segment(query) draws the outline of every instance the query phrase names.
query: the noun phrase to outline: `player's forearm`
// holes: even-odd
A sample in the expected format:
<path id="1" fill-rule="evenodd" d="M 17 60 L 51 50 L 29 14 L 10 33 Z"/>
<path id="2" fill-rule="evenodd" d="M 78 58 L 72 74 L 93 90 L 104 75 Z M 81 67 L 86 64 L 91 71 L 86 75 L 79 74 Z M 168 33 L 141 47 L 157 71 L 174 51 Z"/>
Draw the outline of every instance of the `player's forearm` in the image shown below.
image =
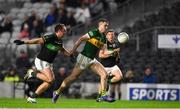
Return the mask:
<path id="1" fill-rule="evenodd" d="M 120 48 L 117 48 L 112 51 L 114 52 L 120 52 Z"/>
<path id="2" fill-rule="evenodd" d="M 79 46 L 82 41 L 81 39 L 79 40 L 75 43 L 73 48 L 72 50 L 74 53 Z"/>
<path id="3" fill-rule="evenodd" d="M 88 37 L 87 34 L 83 36 L 78 39 L 74 45 L 73 50 L 72 48 L 72 52 L 75 52 L 77 48 L 78 48 L 81 43 L 81 42 L 86 41 L 89 39 L 89 35 Z"/>
<path id="4" fill-rule="evenodd" d="M 66 56 L 71 56 L 70 52 L 66 50 L 62 53 Z"/>
<path id="5" fill-rule="evenodd" d="M 43 43 L 42 39 L 38 38 L 39 39 L 26 40 L 23 42 L 26 44 L 42 44 Z"/>
<path id="6" fill-rule="evenodd" d="M 113 55 L 110 53 L 107 52 L 109 51 L 100 51 L 99 54 L 99 58 L 107 58 L 111 56 Z"/>
<path id="7" fill-rule="evenodd" d="M 71 56 L 71 53 L 63 47 L 59 49 L 61 50 L 60 51 L 66 56 Z"/>
<path id="8" fill-rule="evenodd" d="M 100 57 L 98 58 L 107 58 L 111 56 L 111 54 L 102 54 L 98 56 Z"/>

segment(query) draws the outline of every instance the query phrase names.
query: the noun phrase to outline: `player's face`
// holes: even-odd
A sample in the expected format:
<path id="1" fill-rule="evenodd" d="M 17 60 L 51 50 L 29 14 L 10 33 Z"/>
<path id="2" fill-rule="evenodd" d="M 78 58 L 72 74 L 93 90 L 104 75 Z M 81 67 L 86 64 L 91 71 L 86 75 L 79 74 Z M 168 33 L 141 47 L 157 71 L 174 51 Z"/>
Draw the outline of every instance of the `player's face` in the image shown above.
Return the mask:
<path id="1" fill-rule="evenodd" d="M 67 32 L 66 28 L 64 28 L 60 31 L 64 34 Z"/>
<path id="2" fill-rule="evenodd" d="M 151 73 L 151 69 L 149 68 L 148 67 L 145 71 L 146 76 L 147 75 L 150 75 Z"/>
<path id="3" fill-rule="evenodd" d="M 58 31 L 59 32 L 59 36 L 64 36 L 64 35 L 67 31 L 65 27 L 64 28 Z"/>
<path id="4" fill-rule="evenodd" d="M 106 36 L 109 42 L 110 40 L 110 42 L 114 41 L 115 35 L 115 33 L 113 32 L 108 32 L 106 35 Z"/>
<path id="5" fill-rule="evenodd" d="M 102 32 L 104 32 L 102 33 L 106 32 L 107 28 L 108 30 L 108 23 L 106 22 L 100 22 L 99 27 L 100 25 L 101 31 Z"/>

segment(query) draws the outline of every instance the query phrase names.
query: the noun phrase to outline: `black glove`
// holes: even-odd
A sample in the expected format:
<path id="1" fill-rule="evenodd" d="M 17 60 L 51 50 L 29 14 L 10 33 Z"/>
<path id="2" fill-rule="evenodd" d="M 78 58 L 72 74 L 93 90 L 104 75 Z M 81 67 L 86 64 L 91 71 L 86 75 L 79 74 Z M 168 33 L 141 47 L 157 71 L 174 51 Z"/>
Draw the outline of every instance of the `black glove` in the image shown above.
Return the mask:
<path id="1" fill-rule="evenodd" d="M 14 42 L 16 45 L 20 45 L 24 44 L 24 41 L 18 40 L 14 40 Z"/>

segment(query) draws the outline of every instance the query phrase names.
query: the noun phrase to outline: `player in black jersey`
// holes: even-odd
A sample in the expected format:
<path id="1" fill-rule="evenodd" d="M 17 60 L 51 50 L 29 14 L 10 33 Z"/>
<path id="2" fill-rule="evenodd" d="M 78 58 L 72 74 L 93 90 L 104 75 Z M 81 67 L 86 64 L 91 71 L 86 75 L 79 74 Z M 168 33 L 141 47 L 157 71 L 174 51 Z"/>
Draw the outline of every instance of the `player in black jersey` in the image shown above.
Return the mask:
<path id="1" fill-rule="evenodd" d="M 53 71 L 53 67 L 52 63 L 57 55 L 59 50 L 66 56 L 70 56 L 70 53 L 63 47 L 63 43 L 62 38 L 66 32 L 66 28 L 64 24 L 57 24 L 55 27 L 55 33 L 50 34 L 42 36 L 42 37 L 29 40 L 23 40 L 25 41 L 19 40 L 15 40 L 14 43 L 18 44 L 16 45 L 29 44 L 41 44 L 42 46 L 41 51 L 40 51 L 35 59 L 35 63 L 36 71 L 29 69 L 27 73 L 24 78 L 26 80 L 33 77 L 36 77 L 44 81 L 37 89 L 33 94 L 32 96 L 27 98 L 27 101 L 31 103 L 36 103 L 36 98 L 49 87 L 53 83 L 55 78 L 54 75 Z"/>
<path id="2" fill-rule="evenodd" d="M 112 86 L 110 92 L 111 92 L 111 96 L 114 97 L 115 93 L 114 94 L 115 86 L 118 86 L 117 88 L 119 89 L 118 92 L 119 90 L 119 99 L 120 97 L 120 93 L 119 82 L 122 78 L 122 73 L 119 67 L 118 66 L 119 62 L 120 54 L 119 56 L 120 48 L 120 44 L 119 42 L 115 40 L 115 34 L 114 30 L 111 29 L 107 31 L 106 36 L 107 39 L 106 46 L 105 48 L 100 50 L 99 55 L 100 61 L 105 68 L 106 72 L 108 73 L 109 79 L 108 81 L 111 85 Z"/>

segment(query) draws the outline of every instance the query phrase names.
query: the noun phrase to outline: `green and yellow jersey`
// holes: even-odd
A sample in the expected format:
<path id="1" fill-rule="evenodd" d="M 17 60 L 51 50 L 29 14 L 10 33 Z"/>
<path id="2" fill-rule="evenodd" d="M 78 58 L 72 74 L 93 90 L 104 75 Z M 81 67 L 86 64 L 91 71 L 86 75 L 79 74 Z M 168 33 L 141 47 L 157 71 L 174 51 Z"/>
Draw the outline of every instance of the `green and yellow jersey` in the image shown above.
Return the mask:
<path id="1" fill-rule="evenodd" d="M 55 33 L 53 33 L 51 34 L 42 36 L 42 37 L 44 41 L 44 45 L 42 47 L 40 52 L 37 56 L 37 58 L 42 59 L 40 60 L 46 61 L 50 63 L 52 63 L 54 60 L 56 56 L 57 55 L 60 48 L 63 47 L 63 43 L 62 39 L 58 39 L 58 38 Z"/>
<path id="2" fill-rule="evenodd" d="M 98 29 L 93 29 L 93 30 L 88 32 L 88 34 L 90 38 L 87 42 L 86 40 L 86 43 L 82 52 L 80 53 L 83 54 L 85 56 L 87 56 L 89 58 L 94 59 L 94 58 L 101 48 L 102 47 L 103 47 L 106 42 L 106 37 L 104 33 L 100 33 Z"/>

